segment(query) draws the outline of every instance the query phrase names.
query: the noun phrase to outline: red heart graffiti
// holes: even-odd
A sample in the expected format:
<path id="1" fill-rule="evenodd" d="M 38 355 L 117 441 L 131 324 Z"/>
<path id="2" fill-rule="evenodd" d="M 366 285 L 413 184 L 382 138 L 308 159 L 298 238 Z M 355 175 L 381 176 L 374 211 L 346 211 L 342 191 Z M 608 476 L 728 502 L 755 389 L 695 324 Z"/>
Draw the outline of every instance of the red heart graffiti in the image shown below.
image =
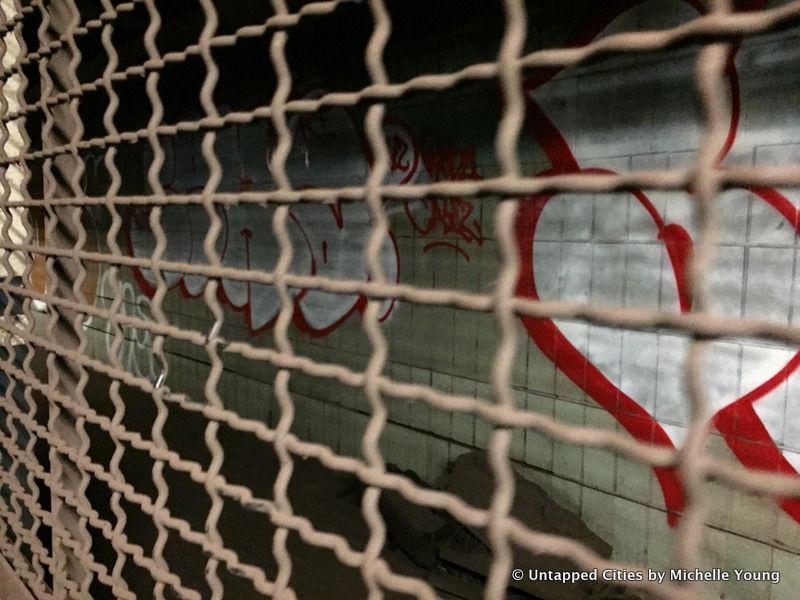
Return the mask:
<path id="1" fill-rule="evenodd" d="M 536 345 L 568 378 L 612 415 L 636 439 L 643 442 L 673 447 L 673 443 L 664 429 L 648 411 L 605 376 L 585 355 L 572 344 L 553 320 L 522 317 L 523 324 Z M 788 379 L 800 364 L 799 352 L 770 378 L 718 412 L 712 421 L 739 460 L 751 468 L 797 475 L 796 471 L 783 455 L 754 409 L 754 404 Z M 580 167 L 565 138 L 529 93 L 526 120 L 527 129 L 548 156 L 553 167 L 539 174 L 543 176 L 567 173 L 595 174 L 610 171 Z M 640 190 L 632 194 L 650 216 L 664 245 L 674 272 L 680 310 L 685 312 L 691 309 L 691 299 L 685 279 L 685 267 L 691 252 L 692 240 L 684 228 L 664 221 L 647 196 Z M 523 200 L 516 224 L 516 231 L 522 266 L 517 292 L 520 296 L 538 298 L 534 270 L 534 239 L 542 211 L 553 195 L 541 195 Z M 675 469 L 655 468 L 655 472 L 663 493 L 670 524 L 675 525 L 684 506 L 684 493 Z M 621 0 L 605 7 L 605 12 L 594 15 L 593 23 L 573 40 L 573 45 L 583 45 L 595 38 L 615 19 L 642 0 Z M 731 94 L 731 121 L 727 138 L 719 154 L 720 163 L 732 148 L 738 129 L 740 109 L 739 82 L 732 51 L 727 73 Z M 772 207 L 799 232 L 798 211 L 786 197 L 773 189 L 750 189 L 749 191 Z M 558 69 L 548 69 L 526 80 L 526 91 L 530 92 L 558 75 Z M 780 507 L 796 520 L 800 522 L 800 499 L 780 499 Z M 703 9 L 692 0 L 683 0 L 701 13 Z M 754 0 L 750 9 L 760 8 L 764 1 Z"/>

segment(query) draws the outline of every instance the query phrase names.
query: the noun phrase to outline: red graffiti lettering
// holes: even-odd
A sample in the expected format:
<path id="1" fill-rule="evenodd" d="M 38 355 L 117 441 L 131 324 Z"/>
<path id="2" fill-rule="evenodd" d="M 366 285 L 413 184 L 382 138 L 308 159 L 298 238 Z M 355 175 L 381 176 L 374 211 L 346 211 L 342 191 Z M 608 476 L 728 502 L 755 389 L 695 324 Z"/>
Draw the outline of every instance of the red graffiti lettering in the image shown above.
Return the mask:
<path id="1" fill-rule="evenodd" d="M 422 157 L 423 165 L 432 181 L 454 181 L 477 180 L 483 179 L 477 168 L 476 151 L 474 144 L 460 149 L 447 149 L 427 152 L 423 150 Z"/>
<path id="2" fill-rule="evenodd" d="M 456 238 L 456 241 L 449 239 L 440 239 L 427 243 L 422 250 L 427 252 L 435 248 L 449 248 L 454 250 L 468 261 L 470 257 L 465 248 L 455 243 L 460 241 L 481 247 L 484 241 L 481 224 L 479 218 L 474 217 L 475 209 L 471 202 L 462 197 L 435 197 L 422 200 L 414 204 L 405 202 L 405 211 L 415 231 L 423 237 L 437 236 L 443 238 Z M 431 181 L 458 181 L 482 179 L 477 166 L 475 145 L 470 145 L 463 148 L 438 150 L 422 152 L 422 163 Z M 422 213 L 415 216 L 414 212 Z"/>
<path id="3" fill-rule="evenodd" d="M 409 145 L 398 135 L 393 135 L 387 140 L 390 154 L 390 169 L 397 172 L 406 173 L 411 169 L 411 163 L 407 156 Z"/>

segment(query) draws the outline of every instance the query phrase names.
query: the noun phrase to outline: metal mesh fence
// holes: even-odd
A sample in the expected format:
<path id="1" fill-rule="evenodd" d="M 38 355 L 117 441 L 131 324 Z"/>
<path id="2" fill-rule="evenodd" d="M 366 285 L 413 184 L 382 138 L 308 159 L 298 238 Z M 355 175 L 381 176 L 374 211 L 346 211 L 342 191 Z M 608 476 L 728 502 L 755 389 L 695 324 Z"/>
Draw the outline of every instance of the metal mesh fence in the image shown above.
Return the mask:
<path id="1" fill-rule="evenodd" d="M 273 0 L 268 18 L 220 35 L 217 5 L 211 0 L 198 0 L 203 21 L 196 44 L 164 54 L 157 44 L 162 6 L 154 0 L 79 2 L 75 0 L 3 2 L 2 189 L 2 228 L 5 353 L 0 500 L 0 550 L 38 598 L 86 597 L 100 584 L 118 598 L 136 598 L 124 573 L 130 562 L 147 571 L 155 582 L 154 597 L 202 598 L 195 582 L 182 580 L 163 552 L 169 538 L 178 537 L 206 554 L 205 583 L 213 599 L 225 597 L 224 570 L 237 575 L 266 597 L 291 598 L 293 561 L 286 540 L 291 533 L 360 572 L 371 599 L 393 591 L 424 599 L 438 596 L 428 581 L 396 573 L 382 556 L 387 531 L 379 506 L 380 495 L 391 489 L 413 503 L 446 511 L 463 524 L 487 528 L 493 557 L 484 597 L 503 598 L 512 568 L 512 548 L 568 558 L 584 569 L 616 568 L 642 572 L 643 567 L 610 562 L 574 540 L 534 531 L 510 514 L 515 489 L 508 452 L 514 430 L 533 429 L 566 443 L 606 449 L 651 466 L 677 468 L 687 497 L 677 534 L 675 565 L 696 567 L 705 521 L 703 482 L 713 478 L 737 489 L 778 497 L 800 497 L 798 478 L 753 472 L 705 455 L 709 413 L 701 378 L 704 352 L 712 339 L 749 336 L 798 345 L 800 328 L 763 321 L 717 317 L 710 312 L 707 276 L 718 236 L 716 198 L 722 189 L 739 186 L 800 185 L 800 167 L 719 167 L 718 154 L 728 129 L 721 86 L 730 48 L 745 37 L 776 30 L 800 18 L 800 1 L 754 12 L 735 12 L 727 0 L 712 0 L 709 13 L 672 29 L 614 34 L 579 47 L 545 49 L 524 54 L 528 23 L 523 0 L 497 2 L 506 25 L 496 61 L 470 65 L 457 72 L 419 75 L 405 81 L 390 81 L 383 58 L 393 25 L 384 0 L 366 2 L 374 25 L 363 55 L 370 82 L 360 89 L 293 100 L 292 73 L 285 51 L 287 41 L 306 17 L 323 18 L 341 7 L 345 0 L 299 3 Z M 574 66 L 599 56 L 652 52 L 691 43 L 702 45 L 696 68 L 697 90 L 706 119 L 701 147 L 690 167 L 665 171 L 523 176 L 517 145 L 524 117 L 523 74 L 527 69 Z M 694 305 L 688 314 L 525 298 L 516 295 L 520 259 L 514 220 L 521 204 L 544 192 L 597 193 L 643 188 L 692 191 L 699 228 L 689 276 Z M 665 328 L 692 336 L 685 372 L 692 416 L 687 439 L 678 451 L 641 443 L 622 433 L 566 424 L 515 405 L 510 383 L 519 317 L 573 318 L 604 326 L 631 329 Z M 478 181 L 386 184 L 391 156 L 383 129 L 386 102 L 419 91 L 438 93 L 469 80 L 498 81 L 503 96 L 495 143 L 500 174 Z M 390 228 L 384 202 L 430 197 L 500 196 L 493 216 L 502 264 L 492 294 L 425 288 L 392 282 L 379 257 Z M 501 337 L 493 363 L 490 398 L 470 397 L 391 379 L 385 372 L 388 347 L 380 319 L 385 300 L 494 313 Z M 495 484 L 491 504 L 486 510 L 387 469 L 379 443 L 387 418 L 386 396 L 423 402 L 439 410 L 477 415 L 493 425 L 488 451 Z M 356 105 L 366 106 L 363 130 L 372 159 L 363 185 L 295 189 L 285 166 L 293 143 L 291 116 Z M 290 207 L 299 203 L 337 202 L 364 203 L 372 217 L 364 256 L 369 278 L 363 281 L 294 273 Z M 290 288 L 366 296 L 363 327 L 372 350 L 365 370 L 313 360 L 295 353 L 288 331 L 295 307 Z M 363 389 L 372 413 L 361 442 L 362 459 L 341 455 L 326 446 L 304 440 L 291 431 L 295 405 L 289 381 L 297 372 Z M 328 469 L 349 473 L 366 485 L 360 507 L 370 535 L 361 549 L 294 512 L 287 492 L 296 459 L 315 457 Z M 214 143 L 221 127 L 266 119 L 277 136 L 267 161 L 276 186 L 266 191 L 220 192 L 221 167 Z M 245 111 L 224 111 L 214 102 L 220 68 L 214 54 L 249 38 L 263 39 L 277 80 L 270 103 Z M 279 252 L 273 272 L 224 266 L 219 253 L 220 206 L 273 204 L 272 225 Z M 221 280 L 273 286 L 280 301 L 272 349 L 222 338 Z M 218 385 L 227 359 L 237 356 L 275 366 L 274 393 L 281 413 L 275 428 L 227 408 Z M 275 448 L 280 463 L 271 498 L 258 497 L 250 486 L 233 483 L 220 474 L 225 456 L 219 430 L 229 428 Z M 232 501 L 275 525 L 274 538 L 258 543 L 275 558 L 275 574 L 246 561 L 230 548 L 218 527 L 224 502 Z M 194 193 L 171 193 L 161 180 L 165 140 L 188 131 L 201 133 L 207 178 Z M 170 272 L 206 277 L 202 298 L 216 321 L 207 332 L 173 324 L 162 308 Z M 163 221 L 165 208 L 178 205 L 202 207 L 210 223 L 202 244 L 203 264 L 170 259 Z M 201 61 L 200 118 L 167 123 L 160 86 L 173 64 Z M 170 391 L 166 340 L 178 340 L 203 350 L 210 365 L 203 400 Z M 166 468 L 183 473 L 206 490 L 209 507 L 201 530 L 169 511 Z M 170 409 L 199 414 L 210 461 L 202 461 L 173 449 L 163 430 Z M 151 319 L 122 313 L 121 270 L 148 269 L 155 282 Z M 159 376 L 154 381 L 125 369 L 119 355 L 127 328 L 150 332 Z M 143 207 L 156 242 L 150 257 L 127 256 L 117 240 L 125 218 L 135 207 Z M 121 83 L 143 80 L 149 106 L 146 124 L 127 130 L 117 129 Z M 135 12 L 146 15 L 142 57 L 131 65 L 121 65 L 114 31 L 121 19 Z M 144 143 L 152 154 L 145 193 L 125 191 L 119 161 L 125 147 Z M 157 412 L 147 432 L 125 427 L 123 385 L 151 395 Z M 89 317 L 107 320 L 114 335 L 108 362 L 89 356 L 82 322 Z M 132 448 L 152 458 L 153 495 L 125 476 L 120 463 Z M 96 307 L 84 294 L 89 264 L 108 268 L 112 300 L 108 308 Z M 151 518 L 157 534 L 150 548 L 134 544 L 126 533 L 127 505 Z M 106 250 L 89 248 L 84 216 L 94 206 L 110 215 Z M 95 196 L 85 190 L 86 150 L 101 150 L 108 188 Z M 663 598 L 697 598 L 697 587 L 644 581 L 633 584 Z M 86 390 L 97 373 L 110 377 L 110 413 L 94 408 Z M 104 465 L 92 458 L 90 430 L 104 433 L 113 446 Z M 88 500 L 89 485 L 105 485 L 112 521 Z M 81 56 L 79 40 L 99 31 L 105 56 Z M 103 537 L 114 551 L 113 562 L 96 558 L 93 537 Z M 46 292 L 33 287 L 35 257 L 44 257 Z M 82 63 L 102 61 L 102 76 L 82 81 Z M 108 99 L 103 109 L 88 115 L 80 107 L 97 94 Z M 36 353 L 46 355 L 45 375 L 33 366 Z M 35 303 L 45 306 L 45 317 L 36 315 Z"/>

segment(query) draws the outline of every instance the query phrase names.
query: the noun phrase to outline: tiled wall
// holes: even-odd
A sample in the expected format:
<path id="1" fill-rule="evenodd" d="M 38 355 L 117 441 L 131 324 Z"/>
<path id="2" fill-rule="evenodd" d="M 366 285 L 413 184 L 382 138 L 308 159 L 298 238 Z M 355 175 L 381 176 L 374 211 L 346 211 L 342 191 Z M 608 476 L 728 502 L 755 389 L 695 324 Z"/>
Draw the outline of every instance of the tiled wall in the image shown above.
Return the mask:
<path id="1" fill-rule="evenodd" d="M 580 167 L 625 170 L 688 165 L 701 135 L 701 119 L 692 80 L 694 47 L 670 53 L 609 59 L 564 72 L 532 91 L 529 100 L 538 104 L 560 133 Z M 634 196 L 621 194 L 591 197 L 561 196 L 547 203 L 537 229 L 533 267 L 540 296 L 679 310 L 673 268 L 652 218 Z M 565 443 L 532 430 L 516 432 L 511 452 L 517 466 L 613 545 L 615 558 L 657 568 L 669 566 L 672 537 L 661 488 L 648 468 L 608 452 Z M 710 283 L 715 295 L 714 309 L 727 316 L 755 316 L 793 323 L 795 313 L 796 221 L 780 215 L 752 192 L 733 190 L 721 197 L 723 235 Z M 390 348 L 385 373 L 392 378 L 491 401 L 489 381 L 498 335 L 493 315 L 400 302 L 382 325 Z M 800 524 L 771 501 L 735 494 L 715 483 L 706 485 L 710 513 L 704 550 L 711 567 L 780 570 L 782 582 L 709 584 L 709 598 L 744 599 L 794 599 L 800 580 Z M 737 58 L 741 107 L 738 128 L 726 161 L 741 164 L 778 164 L 796 161 L 799 154 L 797 35 L 792 32 L 745 42 Z M 466 233 L 445 220 L 430 220 L 432 206 L 409 205 L 416 229 L 401 202 L 387 203 L 399 259 L 399 281 L 421 287 L 489 291 L 498 274 L 498 262 L 492 216 L 495 198 L 464 200 L 473 211 Z M 620 391 L 651 413 L 675 444 L 680 442 L 686 399 L 680 377 L 685 341 L 665 333 L 613 332 L 576 323 L 558 323 L 568 340 Z M 388 111 L 421 150 L 418 181 L 432 180 L 431 162 L 446 154 L 469 163 L 469 151 L 475 149 L 474 169 L 451 169 L 448 177 L 497 175 L 492 143 L 500 103 L 495 85 L 465 85 L 441 94 L 420 94 L 388 104 Z M 439 411 L 422 402 L 386 398 L 391 414 L 381 438 L 385 459 L 433 484 L 456 455 L 486 445 L 492 428 L 476 416 Z M 512 382 L 518 406 L 554 417 L 560 422 L 624 431 L 588 384 L 571 377 L 549 357 L 521 322 Z M 324 443 L 340 453 L 357 456 L 370 411 L 362 390 L 294 372 L 290 386 L 297 410 L 292 430 L 302 438 Z M 499 22 L 481 24 L 466 16 L 448 39 L 422 36 L 416 41 L 403 41 L 402 26 L 388 52 L 393 78 L 400 79 L 430 70 L 443 71 L 492 57 Z M 712 351 L 710 391 L 717 408 L 773 375 L 778 354 L 788 350 L 738 342 Z M 227 406 L 246 416 L 276 423 L 278 409 L 272 396 L 273 366 L 228 355 L 219 390 Z M 297 354 L 362 370 L 372 352 L 356 312 L 326 335 L 312 335 L 293 325 L 290 334 Z M 796 420 L 800 408 L 793 376 L 789 375 L 755 409 L 789 462 L 800 449 Z M 609 22 L 600 35 L 638 27 L 662 27 L 692 17 L 694 9 L 682 0 L 649 0 L 606 20 L 600 8 L 585 17 Z M 314 185 L 314 167 L 325 171 L 316 184 L 332 185 L 330 177 L 358 178 L 365 157 L 334 157 L 296 142 L 289 164 L 295 185 L 304 176 Z M 209 362 L 204 350 L 169 340 L 169 386 L 201 400 Z M 565 44 L 591 22 L 563 24 L 543 6 L 531 7 L 531 46 Z M 678 225 L 696 240 L 689 198 L 684 194 L 643 191 L 662 223 Z M 202 299 L 186 299 L 175 289 L 163 304 L 171 323 L 207 333 L 212 323 Z M 519 150 L 527 175 L 554 166 L 541 130 L 528 123 Z M 271 327 L 252 337 L 241 314 L 228 309 L 223 334 L 226 339 L 245 339 L 258 346 L 272 346 Z M 124 350 L 143 375 L 156 378 L 160 369 L 150 363 L 152 338 L 129 330 L 140 342 Z M 237 189 L 240 164 L 251 165 L 246 145 L 239 147 L 245 158 L 230 158 L 222 186 Z M 131 276 L 125 310 L 147 312 L 148 299 Z M 93 352 L 105 358 L 104 324 L 96 319 L 90 325 Z M 708 446 L 715 455 L 737 461 L 722 436 L 715 431 Z M 190 167 L 180 168 L 170 183 L 178 190 L 198 176 Z M 254 213 L 254 236 L 269 236 L 270 222 Z M 330 117 L 359 123 L 363 109 L 336 114 Z M 796 191 L 780 190 L 792 208 L 800 197 Z M 339 159 L 358 172 L 335 170 Z M 760 362 L 747 359 L 760 353 L 774 353 Z M 98 293 L 98 303 L 107 303 L 108 290 Z M 347 260 L 359 260 L 360 253 L 352 250 Z M 726 349 L 743 358 L 726 359 Z M 431 243 L 452 244 L 426 250 Z"/>

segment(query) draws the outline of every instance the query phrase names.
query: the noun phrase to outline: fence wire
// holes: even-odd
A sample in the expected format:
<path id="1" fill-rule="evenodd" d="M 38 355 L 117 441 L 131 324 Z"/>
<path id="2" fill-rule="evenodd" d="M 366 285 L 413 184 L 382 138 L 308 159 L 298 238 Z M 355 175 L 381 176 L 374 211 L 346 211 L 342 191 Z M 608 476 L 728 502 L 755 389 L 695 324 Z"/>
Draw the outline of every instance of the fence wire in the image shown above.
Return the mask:
<path id="1" fill-rule="evenodd" d="M 733 11 L 728 0 L 713 0 L 709 13 L 670 29 L 613 34 L 580 47 L 543 49 L 524 54 L 528 18 L 523 0 L 504 0 L 496 9 L 505 13 L 505 30 L 496 61 L 470 65 L 458 71 L 391 82 L 382 57 L 393 26 L 385 0 L 367 0 L 374 26 L 363 54 L 370 83 L 357 91 L 325 93 L 313 99 L 292 99 L 292 73 L 284 48 L 305 18 L 332 15 L 346 0 L 309 2 L 292 12 L 284 0 L 272 0 L 272 16 L 222 35 L 213 0 L 198 0 L 204 23 L 196 44 L 163 54 L 155 42 L 163 21 L 156 0 L 100 1 L 101 11 L 85 16 L 76 0 L 3 1 L 2 93 L 2 240 L 4 276 L 0 288 L 8 297 L 0 327 L 6 334 L 4 368 L 8 381 L 2 400 L 0 483 L 0 550 L 38 598 L 86 598 L 97 581 L 119 598 L 136 598 L 123 574 L 129 561 L 151 573 L 155 597 L 202 598 L 194 582 L 182 580 L 163 550 L 172 535 L 201 548 L 207 557 L 205 579 L 212 598 L 224 597 L 223 569 L 248 580 L 257 593 L 278 598 L 297 597 L 290 584 L 294 564 L 286 539 L 293 532 L 307 544 L 330 550 L 341 563 L 359 570 L 372 600 L 391 590 L 427 600 L 437 596 L 430 582 L 396 573 L 382 556 L 387 528 L 378 505 L 382 493 L 394 490 L 413 503 L 446 511 L 465 525 L 488 528 L 493 558 L 484 597 L 502 599 L 509 582 L 513 547 L 568 558 L 583 568 L 644 569 L 604 559 L 574 540 L 534 531 L 510 514 L 515 490 L 508 450 L 514 430 L 530 429 L 571 444 L 610 450 L 646 465 L 678 468 L 688 499 L 677 535 L 676 565 L 697 567 L 705 517 L 703 483 L 714 478 L 734 488 L 771 496 L 800 497 L 800 479 L 750 471 L 705 455 L 709 416 L 702 381 L 703 352 L 711 340 L 726 337 L 762 338 L 798 345 L 800 328 L 758 320 L 720 318 L 710 313 L 707 280 L 717 238 L 716 198 L 722 189 L 739 186 L 800 185 L 800 166 L 720 168 L 716 153 L 726 132 L 723 80 L 730 45 L 800 20 L 800 1 L 750 13 Z M 522 175 L 517 146 L 524 116 L 522 73 L 533 68 L 575 66 L 602 55 L 654 52 L 690 43 L 701 44 L 695 77 L 706 120 L 702 143 L 689 168 L 618 174 Z M 691 261 L 690 286 L 697 303 L 688 314 L 515 297 L 520 260 L 514 229 L 518 206 L 544 192 L 600 193 L 642 188 L 691 191 L 700 233 Z M 670 329 L 693 337 L 684 369 L 692 414 L 688 437 L 678 451 L 641 443 L 622 433 L 572 425 L 516 407 L 511 392 L 511 371 L 516 349 L 517 316 L 569 318 L 625 329 Z M 504 103 L 495 142 L 500 174 L 480 181 L 386 184 L 390 156 L 382 130 L 387 101 L 420 91 L 439 92 L 468 81 L 497 79 Z M 500 195 L 494 216 L 502 264 L 492 294 L 426 288 L 389 281 L 379 255 L 389 229 L 385 200 Z M 388 349 L 379 314 L 386 299 L 494 313 L 501 336 L 491 372 L 491 398 L 442 393 L 429 386 L 395 381 L 385 373 Z M 379 443 L 387 421 L 386 396 L 423 402 L 439 410 L 476 415 L 494 426 L 488 449 L 495 486 L 489 509 L 474 507 L 448 492 L 425 488 L 407 476 L 388 470 Z M 293 141 L 288 121 L 292 115 L 366 104 L 363 130 L 373 162 L 363 186 L 294 189 L 285 169 Z M 294 249 L 288 226 L 290 206 L 300 202 L 330 203 L 336 200 L 365 203 L 372 221 L 364 258 L 370 278 L 360 281 L 290 273 Z M 368 297 L 362 325 L 372 350 L 364 371 L 295 354 L 288 330 L 294 308 L 290 287 Z M 289 384 L 296 372 L 363 389 L 371 411 L 359 460 L 303 439 L 291 431 L 295 406 Z M 354 548 L 344 536 L 324 531 L 294 511 L 287 492 L 296 459 L 317 458 L 326 468 L 355 476 L 366 486 L 361 505 L 370 536 L 364 548 Z M 214 101 L 220 68 L 212 51 L 266 36 L 277 83 L 270 103 L 247 111 L 221 111 Z M 221 127 L 269 119 L 278 137 L 268 161 L 275 189 L 232 193 L 219 190 L 222 168 L 214 146 Z M 220 206 L 277 204 L 271 224 L 281 252 L 273 272 L 223 266 L 219 253 Z M 224 315 L 217 293 L 222 279 L 274 286 L 281 301 L 271 349 L 220 336 Z M 218 386 L 226 360 L 236 355 L 276 367 L 274 391 L 281 415 L 275 428 L 226 408 Z M 274 447 L 280 463 L 271 499 L 256 496 L 250 486 L 230 482 L 220 473 L 226 451 L 217 434 L 225 426 Z M 234 502 L 270 521 L 277 529 L 263 551 L 272 553 L 277 567 L 274 579 L 229 548 L 218 527 L 224 500 Z M 174 194 L 161 183 L 165 139 L 183 132 L 200 132 L 208 175 L 200 191 Z M 172 325 L 163 308 L 167 272 L 208 277 L 202 297 L 215 321 L 208 332 Z M 205 71 L 200 96 L 202 117 L 167 124 L 159 85 L 171 65 L 199 58 Z M 197 204 L 211 222 L 203 244 L 205 265 L 166 259 L 165 207 Z M 211 366 L 203 401 L 170 391 L 164 343 L 172 338 L 203 349 Z M 169 409 L 177 406 L 205 419 L 204 442 L 211 458 L 208 466 L 171 448 L 163 432 Z M 204 486 L 210 505 L 202 531 L 170 512 L 166 467 Z M 161 375 L 155 382 L 125 369 L 119 357 L 126 327 L 150 332 Z M 134 267 L 151 271 L 156 281 L 151 319 L 122 313 L 121 270 Z M 127 256 L 117 241 L 126 209 L 147 206 L 156 244 L 149 258 Z M 141 5 L 146 9 L 145 61 L 122 68 L 114 36 L 118 22 Z M 146 126 L 126 131 L 117 130 L 118 83 L 143 78 L 151 112 Z M 123 193 L 119 157 L 122 145 L 146 142 L 154 158 L 146 174 L 148 194 Z M 151 395 L 157 411 L 149 433 L 126 429 L 123 384 Z M 102 77 L 80 81 L 81 55 L 77 41 L 99 29 L 106 57 Z M 90 316 L 110 322 L 114 340 L 108 362 L 89 356 L 82 322 Z M 113 300 L 107 309 L 87 301 L 83 289 L 89 263 L 109 269 Z M 120 464 L 130 448 L 151 457 L 155 500 L 135 481 L 127 481 Z M 111 181 L 104 194 L 92 196 L 84 191 L 84 150 L 100 150 Z M 90 249 L 82 213 L 92 207 L 104 207 L 112 218 L 104 250 Z M 127 506 L 134 506 L 152 520 L 157 533 L 150 548 L 134 544 L 126 532 Z M 92 406 L 86 395 L 92 372 L 110 377 L 111 417 Z M 661 599 L 697 598 L 697 587 L 649 583 L 635 583 Z M 101 465 L 91 457 L 89 428 L 107 433 L 114 446 L 110 462 Z M 105 486 L 114 520 L 110 521 L 87 498 L 87 489 L 98 482 Z M 79 103 L 97 93 L 107 95 L 108 107 L 84 124 Z M 91 530 L 108 540 L 117 558 L 111 563 L 96 558 Z M 46 260 L 47 290 L 41 293 L 30 284 L 36 256 Z M 47 378 L 41 379 L 32 365 L 35 352 L 46 353 Z M 46 304 L 46 331 L 36 329 L 34 303 Z M 38 23 L 35 48 L 22 34 L 29 21 Z M 41 139 L 32 139 L 26 129 L 33 123 L 41 127 Z M 33 213 L 43 214 L 44 236 L 39 236 Z M 41 195 L 32 183 L 36 169 L 42 172 Z M 37 67 L 39 81 L 29 81 L 27 67 Z M 28 103 L 30 89 L 39 90 L 39 99 Z"/>

